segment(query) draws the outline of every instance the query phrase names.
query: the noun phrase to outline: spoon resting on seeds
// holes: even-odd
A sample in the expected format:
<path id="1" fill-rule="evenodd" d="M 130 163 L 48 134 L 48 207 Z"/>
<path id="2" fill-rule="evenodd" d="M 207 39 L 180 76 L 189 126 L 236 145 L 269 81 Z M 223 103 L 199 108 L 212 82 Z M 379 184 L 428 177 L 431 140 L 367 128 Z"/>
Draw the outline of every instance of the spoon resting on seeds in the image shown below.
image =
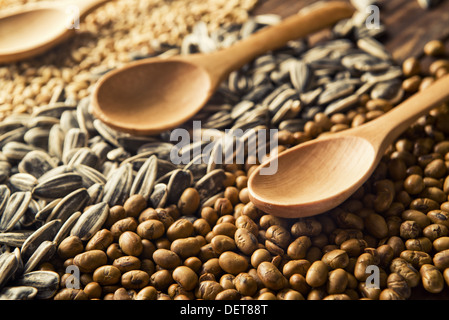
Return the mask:
<path id="1" fill-rule="evenodd" d="M 0 63 L 9 63 L 33 57 L 43 53 L 74 35 L 79 24 L 90 12 L 112 0 L 77 0 L 75 1 L 41 2 L 19 7 L 9 12 L 0 13 Z"/>
<path id="2" fill-rule="evenodd" d="M 167 59 L 155 58 L 144 59 L 127 65 L 108 73 L 96 83 L 92 97 L 93 112 L 96 117 L 114 129 L 138 135 L 156 134 L 180 126 L 195 115 L 206 103 L 222 81 L 232 71 L 238 69 L 258 56 L 268 51 L 280 48 L 291 40 L 297 39 L 331 26 L 340 20 L 351 17 L 355 10 L 350 4 L 341 1 L 333 2 L 319 2 L 309 7 L 273 26 L 267 27 L 229 47 L 209 54 L 196 54 L 172 57 Z"/>
<path id="3" fill-rule="evenodd" d="M 296 218 L 312 216 L 323 213 L 336 207 L 347 199 L 360 188 L 373 173 L 389 145 L 396 139 L 420 117 L 449 99 L 449 74 L 436 81 L 426 89 L 415 94 L 382 116 L 363 125 L 333 134 L 324 138 L 319 138 L 299 145 L 274 156 L 263 163 L 252 173 L 248 180 L 249 197 L 256 207 L 267 213 L 284 218 Z M 272 166 L 278 170 L 271 170 L 270 174 L 264 174 L 263 170 Z"/>

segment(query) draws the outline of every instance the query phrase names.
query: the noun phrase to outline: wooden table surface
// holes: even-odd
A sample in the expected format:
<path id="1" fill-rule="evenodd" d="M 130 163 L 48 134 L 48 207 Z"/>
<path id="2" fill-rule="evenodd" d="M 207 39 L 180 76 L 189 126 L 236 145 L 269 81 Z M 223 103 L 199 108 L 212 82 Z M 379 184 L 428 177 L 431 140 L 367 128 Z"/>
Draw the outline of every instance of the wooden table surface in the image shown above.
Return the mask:
<path id="1" fill-rule="evenodd" d="M 380 19 L 387 29 L 387 34 L 381 40 L 397 62 L 401 62 L 406 58 L 411 56 L 422 57 L 422 51 L 424 46 L 428 41 L 436 39 L 444 40 L 449 53 L 449 0 L 443 0 L 439 6 L 432 10 L 424 10 L 418 4 L 416 0 L 385 0 L 381 2 L 380 11 Z M 296 13 L 302 8 L 317 1 L 309 0 L 259 0 L 259 4 L 252 12 L 253 15 L 271 13 L 278 14 L 283 18 Z M 412 300 L 449 300 L 449 288 L 446 286 L 442 293 L 436 294 L 429 294 L 420 286 L 413 289 Z"/>
<path id="2" fill-rule="evenodd" d="M 387 28 L 387 34 L 382 40 L 397 61 L 401 61 L 410 56 L 420 56 L 424 45 L 427 41 L 435 39 L 447 40 L 449 36 L 449 0 L 443 0 L 438 7 L 431 10 L 424 10 L 418 4 L 417 0 L 385 0 L 380 2 L 380 20 Z M 285 17 L 294 14 L 304 7 L 317 1 L 311 0 L 259 0 L 259 3 L 252 13 L 254 14 L 273 13 Z M 449 41 L 446 42 L 449 49 Z"/>

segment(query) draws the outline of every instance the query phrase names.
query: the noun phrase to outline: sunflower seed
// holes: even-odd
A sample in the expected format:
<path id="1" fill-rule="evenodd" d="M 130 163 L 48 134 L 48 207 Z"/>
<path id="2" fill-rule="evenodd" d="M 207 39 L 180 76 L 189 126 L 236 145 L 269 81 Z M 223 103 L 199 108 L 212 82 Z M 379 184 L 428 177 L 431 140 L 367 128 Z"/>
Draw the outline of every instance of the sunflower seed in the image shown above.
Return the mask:
<path id="1" fill-rule="evenodd" d="M 347 97 L 336 101 L 336 102 L 329 104 L 324 111 L 325 115 L 332 115 L 332 114 L 341 112 L 345 111 L 352 106 L 356 104 L 359 100 L 359 96 L 355 95 L 351 95 Z"/>
<path id="2" fill-rule="evenodd" d="M 93 122 L 94 127 L 101 137 L 103 137 L 105 141 L 116 147 L 120 147 L 120 145 L 118 141 L 118 137 L 121 136 L 116 131 L 109 127 L 98 119 L 95 119 Z"/>
<path id="3" fill-rule="evenodd" d="M 58 102 L 56 103 L 50 104 L 43 106 L 35 108 L 35 109 L 31 115 L 33 119 L 34 118 L 40 116 L 45 116 L 57 118 L 61 118 L 61 116 L 64 111 L 71 110 L 75 110 L 76 106 L 77 105 L 71 105 L 67 104 L 64 102 Z"/>
<path id="4" fill-rule="evenodd" d="M 325 87 L 324 91 L 323 92 L 319 97 L 317 103 L 320 105 L 326 104 L 340 98 L 347 96 L 351 94 L 355 91 L 355 86 L 349 83 L 339 80 L 341 81 L 334 82 Z"/>
<path id="5" fill-rule="evenodd" d="M 38 291 L 36 288 L 28 286 L 19 286 L 15 287 L 6 287 L 1 290 L 0 291 L 0 300 L 33 300 L 36 296 Z"/>
<path id="6" fill-rule="evenodd" d="M 61 166 L 57 166 L 42 174 L 38 179 L 38 183 L 41 183 L 50 179 L 56 176 L 67 173 L 71 173 L 74 171 L 67 165 L 59 165 Z"/>
<path id="7" fill-rule="evenodd" d="M 33 226 L 36 221 L 36 214 L 40 211 L 40 207 L 38 203 L 35 199 L 31 199 L 30 203 L 27 209 L 22 217 L 19 221 L 21 228 L 29 228 Z"/>
<path id="8" fill-rule="evenodd" d="M 51 213 L 52 211 L 61 200 L 61 198 L 57 199 L 55 199 L 48 203 L 42 208 L 37 212 L 35 217 L 36 221 L 40 222 L 41 223 L 45 223 L 45 222 Z"/>
<path id="9" fill-rule="evenodd" d="M 98 203 L 103 198 L 104 192 L 104 184 L 96 183 L 94 183 L 87 189 L 90 199 L 89 203 L 87 205 Z"/>
<path id="10" fill-rule="evenodd" d="M 28 145 L 24 143 L 15 141 L 11 141 L 11 142 L 6 143 L 3 147 L 2 151 L 4 156 L 10 161 L 12 162 L 16 161 L 20 161 L 28 152 L 35 150 L 35 147 Z"/>
<path id="11" fill-rule="evenodd" d="M 18 173 L 11 175 L 9 179 L 9 187 L 10 185 L 12 191 L 14 192 L 19 191 L 32 191 L 32 190 L 37 184 L 37 180 L 33 175 L 26 173 Z"/>
<path id="12" fill-rule="evenodd" d="M 69 236 L 71 230 L 78 220 L 82 213 L 78 211 L 70 215 L 70 216 L 62 225 L 57 232 L 58 233 L 54 236 L 53 241 L 57 247 L 67 236 Z"/>
<path id="13" fill-rule="evenodd" d="M 69 193 L 81 188 L 83 183 L 82 176 L 76 173 L 65 173 L 58 175 L 54 176 L 46 180 L 40 182 L 34 187 L 33 191 L 33 196 L 43 199 L 53 200 L 54 199 L 63 197 Z"/>
<path id="14" fill-rule="evenodd" d="M 132 164 L 128 163 L 124 165 L 119 167 L 112 172 L 111 171 L 111 176 L 106 183 L 104 188 L 104 192 L 103 201 L 107 203 L 111 207 L 115 205 L 122 205 L 126 199 L 129 195 L 133 178 Z"/>
<path id="15" fill-rule="evenodd" d="M 23 141 L 23 138 L 27 130 L 27 128 L 23 127 L 19 127 L 19 128 L 9 131 L 1 135 L 0 136 L 0 148 L 2 148 L 9 142 L 19 142 Z"/>
<path id="16" fill-rule="evenodd" d="M 35 297 L 37 299 L 41 299 L 43 300 L 52 298 L 56 293 L 59 288 L 60 278 L 57 272 L 50 271 L 33 271 L 22 275 L 17 279 L 11 283 L 11 285 L 18 286 L 28 286 L 36 288 L 38 291 Z"/>
<path id="17" fill-rule="evenodd" d="M 30 230 L 14 230 L 16 231 L 12 231 L 4 233 L 0 233 L 0 244 L 4 244 L 11 247 L 21 247 L 26 239 L 34 232 Z"/>
<path id="18" fill-rule="evenodd" d="M 72 152 L 78 148 L 87 147 L 87 135 L 85 132 L 78 128 L 72 128 L 67 131 L 64 140 L 62 155 L 62 159 L 64 163 L 68 163 L 70 152 Z"/>
<path id="19" fill-rule="evenodd" d="M 167 191 L 167 185 L 163 183 L 158 183 L 154 185 L 153 190 L 149 198 L 149 203 L 151 207 L 156 208 L 161 208 L 165 207 L 167 199 L 168 194 Z"/>
<path id="20" fill-rule="evenodd" d="M 30 257 L 26 263 L 24 267 L 24 274 L 28 273 L 32 271 L 37 267 L 40 262 L 45 261 L 49 259 L 53 256 L 56 251 L 56 247 L 54 243 L 51 241 L 46 240 L 41 243 L 36 249 Z"/>
<path id="21" fill-rule="evenodd" d="M 109 205 L 105 202 L 101 202 L 92 206 L 80 215 L 77 221 L 70 231 L 70 236 L 78 236 L 81 240 L 86 241 L 90 239 L 102 226 L 106 220 L 108 216 L 109 210 Z"/>
<path id="22" fill-rule="evenodd" d="M 61 226 L 61 220 L 52 220 L 39 228 L 35 231 L 26 239 L 22 245 L 20 250 L 23 261 L 27 261 L 35 251 L 39 247 L 42 242 L 46 241 L 50 241 L 54 238 Z"/>
<path id="23" fill-rule="evenodd" d="M 212 171 L 207 174 L 197 182 L 194 186 L 200 194 L 200 199 L 203 200 L 208 198 L 222 190 L 224 186 L 223 184 L 226 179 L 225 171 L 221 169 L 217 169 Z"/>
<path id="24" fill-rule="evenodd" d="M 18 165 L 19 172 L 23 173 L 27 173 L 34 176 L 36 178 L 40 178 L 44 173 L 49 171 L 57 166 L 57 163 L 51 158 L 49 154 L 43 151 L 39 150 L 32 150 L 25 155 Z"/>
<path id="25" fill-rule="evenodd" d="M 373 38 L 369 37 L 365 37 L 360 39 L 357 41 L 357 46 L 361 49 L 378 58 L 384 60 L 390 60 L 392 59 L 391 55 L 380 42 Z"/>
<path id="26" fill-rule="evenodd" d="M 0 289 L 4 287 L 8 282 L 15 274 L 17 270 L 19 265 L 19 261 L 18 261 L 14 252 L 13 253 L 9 252 L 5 252 L 1 254 L 0 255 Z"/>
<path id="27" fill-rule="evenodd" d="M 47 149 L 48 148 L 48 144 L 50 132 L 50 129 L 38 127 L 37 127 L 29 129 L 24 135 L 24 138 L 23 138 L 26 143 L 32 146 L 43 149 Z"/>
<path id="28" fill-rule="evenodd" d="M 10 231 L 14 228 L 16 224 L 24 214 L 27 209 L 32 197 L 31 192 L 27 191 L 25 192 L 19 191 L 12 194 L 9 200 L 1 217 L 0 222 L 0 232 L 6 232 Z"/>
<path id="29" fill-rule="evenodd" d="M 154 185 L 157 177 L 158 169 L 158 160 L 156 156 L 152 155 L 146 160 L 137 173 L 133 181 L 130 191 L 130 195 L 140 194 L 142 196 L 148 201 L 149 198 L 153 190 Z"/>
<path id="30" fill-rule="evenodd" d="M 404 91 L 402 90 L 401 81 L 397 80 L 388 81 L 379 83 L 375 85 L 371 92 L 371 99 L 383 99 L 388 101 L 394 104 L 398 102 L 402 97 L 404 95 Z"/>
<path id="31" fill-rule="evenodd" d="M 52 126 L 49 132 L 48 151 L 49 155 L 56 157 L 59 159 L 62 159 L 65 135 L 63 130 L 59 124 L 57 124 Z"/>
<path id="32" fill-rule="evenodd" d="M 100 172 L 94 168 L 84 164 L 78 164 L 73 167 L 74 172 L 80 175 L 82 179 L 82 186 L 86 188 L 88 188 L 94 184 L 98 183 L 104 185 L 106 182 L 106 177 Z"/>
<path id="33" fill-rule="evenodd" d="M 47 218 L 46 222 L 48 222 L 55 219 L 59 219 L 63 223 L 75 212 L 82 210 L 90 200 L 89 195 L 86 188 L 81 188 L 74 191 L 63 197 L 53 209 L 49 216 Z"/>
<path id="34" fill-rule="evenodd" d="M 94 168 L 98 166 L 99 160 L 97 156 L 90 148 L 86 147 L 84 147 L 77 149 L 77 151 L 69 159 L 68 164 L 69 167 L 73 167 L 79 164 L 85 165 Z"/>
<path id="35" fill-rule="evenodd" d="M 167 205 L 173 204 L 177 204 L 178 201 L 182 194 L 184 190 L 191 186 L 193 182 L 193 176 L 191 172 L 186 170 L 177 169 L 171 176 L 168 182 L 167 187 L 168 198 L 167 196 Z"/>
<path id="36" fill-rule="evenodd" d="M 27 123 L 27 127 L 31 129 L 32 128 L 36 128 L 38 127 L 44 129 L 50 129 L 53 125 L 57 124 L 61 123 L 60 122 L 59 118 L 52 117 L 48 116 L 37 116 L 39 117 L 31 118 Z"/>

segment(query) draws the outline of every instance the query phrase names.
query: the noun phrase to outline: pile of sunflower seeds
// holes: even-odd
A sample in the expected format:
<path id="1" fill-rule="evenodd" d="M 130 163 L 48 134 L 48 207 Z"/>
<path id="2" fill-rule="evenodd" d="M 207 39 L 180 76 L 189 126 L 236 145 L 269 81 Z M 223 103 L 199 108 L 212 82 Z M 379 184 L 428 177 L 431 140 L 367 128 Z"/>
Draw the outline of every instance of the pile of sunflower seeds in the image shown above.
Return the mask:
<path id="1" fill-rule="evenodd" d="M 63 90 L 55 93 L 50 104 L 36 108 L 32 114 L 11 115 L 0 124 L 0 299 L 45 299 L 52 296 L 58 288 L 59 278 L 55 272 L 34 271 L 41 262 L 50 260 L 61 241 L 70 235 L 76 235 L 85 241 L 103 226 L 110 207 L 123 204 L 130 195 L 141 194 L 153 208 L 176 204 L 184 189 L 195 186 L 201 196 L 202 207 L 211 205 L 222 193 L 226 176 L 224 171 L 217 163 L 214 153 L 222 141 L 235 145 L 235 139 L 213 139 L 214 147 L 204 154 L 203 149 L 210 141 L 196 140 L 178 150 L 168 131 L 156 136 L 134 136 L 113 130 L 92 115 L 89 97 L 76 101 L 66 98 Z M 292 41 L 282 49 L 261 56 L 240 70 L 233 72 L 204 109 L 193 119 L 201 121 L 202 130 L 214 129 L 222 137 L 226 135 L 225 129 L 273 128 L 295 132 L 303 130 L 304 124 L 320 111 L 329 115 L 345 111 L 358 104 L 361 94 L 368 94 L 373 99 L 380 98 L 396 103 L 403 95 L 400 79 L 403 73 L 376 38 L 384 33 L 384 28 L 373 30 L 365 27 L 366 14 L 358 12 L 352 19 L 342 21 L 335 26 L 332 38 L 310 47 L 305 40 Z M 279 23 L 280 17 L 272 15 L 255 16 L 243 25 L 223 28 L 209 35 L 205 24 L 198 24 L 180 47 L 157 45 L 161 56 L 213 51 L 228 46 L 266 26 Z M 198 161 L 194 158 L 186 164 L 174 165 L 170 156 L 173 151 L 188 155 L 199 148 L 208 161 Z M 240 137 L 247 153 L 252 143 L 248 135 Z M 190 121 L 184 127 L 191 127 Z M 258 141 L 262 146 L 266 141 Z"/>

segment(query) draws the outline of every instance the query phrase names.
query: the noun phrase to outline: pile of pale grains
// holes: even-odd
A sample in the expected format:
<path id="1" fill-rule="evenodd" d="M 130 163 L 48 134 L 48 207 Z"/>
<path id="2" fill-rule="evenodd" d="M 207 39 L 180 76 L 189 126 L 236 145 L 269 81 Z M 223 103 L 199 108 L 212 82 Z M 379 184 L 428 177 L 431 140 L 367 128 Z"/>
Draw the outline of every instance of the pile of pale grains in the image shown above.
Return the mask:
<path id="1" fill-rule="evenodd" d="M 258 0 L 174 0 L 170 1 L 158 0 L 117 0 L 106 4 L 89 15 L 80 27 L 75 37 L 52 50 L 38 57 L 12 64 L 0 65 L 0 121 L 9 115 L 15 113 L 29 113 L 37 106 L 48 104 L 54 92 L 63 87 L 67 96 L 77 101 L 89 95 L 89 89 L 99 75 L 114 67 L 130 61 L 134 55 L 149 55 L 159 43 L 179 45 L 182 37 L 191 32 L 193 26 L 200 21 L 205 22 L 211 31 L 222 25 L 243 23 L 248 17 L 248 13 L 256 4 Z M 27 3 L 40 2 L 37 0 L 0 0 L 0 10 L 14 10 L 14 7 Z"/>

